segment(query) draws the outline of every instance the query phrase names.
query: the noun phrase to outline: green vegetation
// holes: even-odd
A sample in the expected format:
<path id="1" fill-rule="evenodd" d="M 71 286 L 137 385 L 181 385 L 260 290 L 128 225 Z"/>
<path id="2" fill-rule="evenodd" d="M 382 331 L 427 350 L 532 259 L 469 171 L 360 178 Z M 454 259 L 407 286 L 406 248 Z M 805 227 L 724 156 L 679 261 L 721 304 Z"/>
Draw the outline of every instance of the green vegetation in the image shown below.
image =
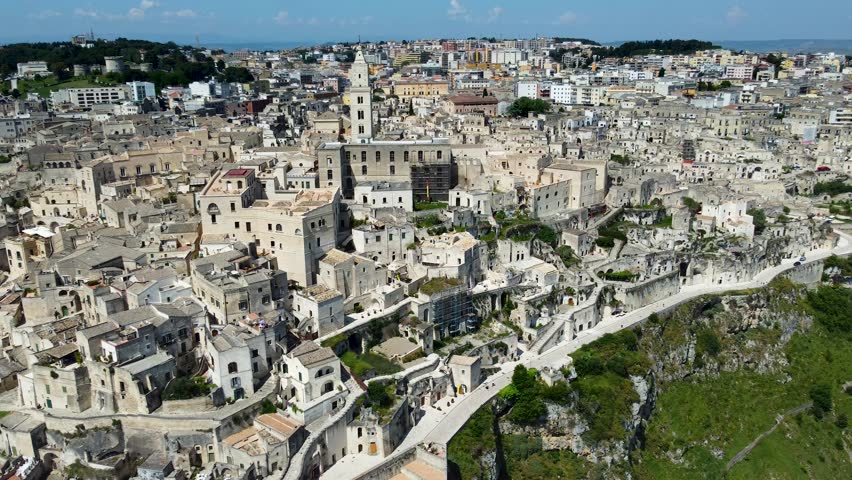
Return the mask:
<path id="1" fill-rule="evenodd" d="M 620 58 L 649 54 L 672 55 L 691 54 L 697 51 L 719 48 L 711 42 L 702 41 L 693 39 L 689 40 L 674 39 L 666 40 L 661 40 L 642 41 L 633 41 L 625 42 L 615 48 L 605 47 L 593 48 L 592 53 L 601 57 Z"/>
<path id="2" fill-rule="evenodd" d="M 448 445 L 448 457 L 457 469 L 458 478 L 465 479 L 484 478 L 485 471 L 479 461 L 484 453 L 496 450 L 496 440 L 493 426 L 495 419 L 494 414 L 490 408 L 484 407 L 471 416 L 462 429 L 456 434 Z"/>
<path id="3" fill-rule="evenodd" d="M 261 408 L 260 413 L 261 415 L 268 414 L 272 414 L 277 413 L 277 409 L 275 405 L 268 399 L 264 399 L 261 403 Z"/>
<path id="4" fill-rule="evenodd" d="M 581 263 L 581 259 L 578 258 L 571 247 L 567 245 L 563 245 L 556 248 L 556 252 L 559 256 L 563 262 L 566 267 L 569 267 Z"/>
<path id="5" fill-rule="evenodd" d="M 394 381 L 371 382 L 368 386 L 366 397 L 366 405 L 372 407 L 373 411 L 378 415 L 380 424 L 384 424 L 388 422 L 393 412 L 393 407 L 396 402 L 396 384 Z"/>
<path id="6" fill-rule="evenodd" d="M 215 385 L 207 383 L 203 377 L 179 377 L 172 380 L 167 386 L 163 394 L 164 400 L 184 400 L 207 396 L 215 387 Z"/>
<path id="7" fill-rule="evenodd" d="M 797 302 L 792 291 L 779 282 L 773 282 L 776 297 L 788 297 L 779 303 L 780 313 L 786 308 L 805 309 L 818 320 L 808 331 L 796 333 L 782 350 L 788 364 L 779 373 L 759 373 L 748 367 L 710 377 L 694 377 L 664 385 L 657 401 L 657 408 L 647 426 L 645 449 L 638 451 L 634 478 L 721 478 L 726 463 L 760 434 L 775 424 L 776 415 L 785 413 L 810 401 L 814 404 L 810 414 L 787 415 L 776 431 L 762 439 L 754 449 L 728 472 L 727 479 L 769 478 L 831 478 L 847 475 L 849 459 L 843 448 L 842 416 L 852 413 L 852 396 L 840 393 L 840 385 L 847 381 L 852 360 L 852 344 L 849 340 L 849 322 L 852 314 L 847 303 L 852 296 L 848 289 L 824 286 Z M 761 345 L 775 344 L 781 332 L 773 329 L 749 331 L 741 341 L 751 340 Z M 696 349 L 712 353 L 715 349 L 716 340 L 709 339 L 707 330 L 698 330 Z M 683 452 L 683 462 L 672 462 L 666 457 L 674 451 Z M 667 328 L 665 335 L 678 336 L 676 329 Z M 713 455 L 714 451 L 722 452 L 722 458 Z M 815 294 L 820 300 L 811 300 Z"/>
<path id="8" fill-rule="evenodd" d="M 805 307 L 812 316 L 830 332 L 837 334 L 852 335 L 852 290 L 839 286 L 822 286 L 816 290 L 808 292 L 805 302 Z"/>
<path id="9" fill-rule="evenodd" d="M 500 226 L 498 237 L 502 239 L 509 239 L 516 242 L 524 242 L 536 239 L 555 247 L 558 242 L 558 236 L 556 231 L 549 227 L 531 218 L 524 212 L 518 212 L 514 215 L 510 217 L 504 211 L 500 211 L 495 214 L 495 219 Z"/>
<path id="10" fill-rule="evenodd" d="M 767 225 L 766 216 L 765 212 L 761 209 L 756 208 L 752 208 L 747 210 L 747 214 L 753 216 L 753 223 L 755 228 L 754 233 L 758 235 L 762 234 L 764 232 Z"/>
<path id="11" fill-rule="evenodd" d="M 626 271 L 608 272 L 601 272 L 599 275 L 604 279 L 609 281 L 626 282 L 632 282 L 636 280 L 640 275 L 624 270 Z"/>
<path id="12" fill-rule="evenodd" d="M 710 81 L 706 82 L 699 80 L 697 87 L 698 91 L 717 91 L 722 89 L 729 88 L 733 85 L 729 80 L 724 80 L 717 84 Z"/>
<path id="13" fill-rule="evenodd" d="M 2 418 L 12 413 L 13 412 L 7 411 L 0 411 L 0 418 Z"/>
<path id="14" fill-rule="evenodd" d="M 12 161 L 12 158 L 8 156 L 2 155 L 0 155 L 0 164 L 4 164 L 9 163 Z"/>
<path id="15" fill-rule="evenodd" d="M 658 222 L 652 225 L 655 227 L 658 228 L 672 228 L 673 223 L 673 219 L 672 215 L 666 215 Z"/>
<path id="16" fill-rule="evenodd" d="M 115 84 L 103 77 L 96 78 L 90 77 L 60 80 L 56 77 L 51 75 L 43 78 L 39 78 L 30 80 L 24 79 L 19 80 L 18 85 L 18 89 L 22 96 L 28 93 L 37 93 L 43 98 L 49 97 L 50 93 L 61 89 L 111 86 Z"/>
<path id="17" fill-rule="evenodd" d="M 437 210 L 446 209 L 448 205 L 444 202 L 416 202 L 414 206 L 414 210 L 416 211 Z"/>
<path id="18" fill-rule="evenodd" d="M 464 478 L 482 478 L 494 452 L 502 452 L 507 478 L 588 478 L 678 479 L 843 478 L 849 476 L 848 418 L 852 410 L 852 389 L 843 390 L 852 360 L 850 290 L 825 285 L 812 292 L 787 280 L 774 280 L 768 288 L 741 292 L 726 298 L 707 296 L 682 306 L 665 318 L 653 314 L 640 329 L 607 335 L 572 354 L 578 379 L 549 393 L 543 393 L 534 370 L 517 369 L 510 385 L 499 392 L 499 399 L 479 411 L 449 444 L 449 457 Z M 609 441 L 625 445 L 632 432 L 625 431 L 625 420 L 631 417 L 631 407 L 640 399 L 628 376 L 645 376 L 652 368 L 656 374 L 652 385 L 657 394 L 654 409 L 628 462 L 611 465 L 593 464 L 567 451 L 542 452 L 541 429 L 524 431 L 523 435 L 500 434 L 493 412 L 508 403 L 507 421 L 539 423 L 540 401 L 545 407 L 555 399 L 581 415 L 591 428 L 582 435 L 591 448 L 600 445 L 599 453 L 611 451 Z M 775 424 L 782 414 L 776 429 L 761 439 L 754 449 L 726 473 L 726 463 Z M 754 319 L 755 311 L 762 324 L 741 330 L 742 321 Z M 799 319 L 803 312 L 814 317 L 812 325 Z M 789 337 L 789 326 L 800 327 Z M 812 401 L 811 411 L 800 410 Z M 518 402 L 526 404 L 513 414 Z M 694 360 L 687 355 L 694 348 Z"/>
<path id="19" fill-rule="evenodd" d="M 627 155 L 611 154 L 610 157 L 610 161 L 616 162 L 620 164 L 625 166 L 630 164 L 631 162 L 628 156 Z"/>
<path id="20" fill-rule="evenodd" d="M 418 228 L 429 228 L 441 224 L 440 218 L 436 215 L 432 214 L 421 217 L 418 217 L 415 223 Z"/>
<path id="21" fill-rule="evenodd" d="M 520 97 L 511 104 L 506 111 L 506 115 L 513 117 L 526 117 L 530 112 L 537 113 L 545 113 L 549 112 L 551 107 L 550 103 L 542 99 L 532 99 L 528 97 Z"/>
<path id="22" fill-rule="evenodd" d="M 693 199 L 689 197 L 682 197 L 682 202 L 690 211 L 693 215 L 699 213 L 702 208 L 702 204 Z"/>
<path id="23" fill-rule="evenodd" d="M 39 60 L 47 62 L 50 71 L 56 82 L 61 82 L 71 78 L 73 65 L 78 64 L 87 65 L 102 64 L 104 56 L 121 56 L 126 62 L 139 63 L 147 62 L 152 64 L 152 71 L 128 70 L 122 74 L 112 73 L 100 77 L 100 83 L 105 82 L 121 83 L 137 80 L 154 82 L 158 89 L 172 85 L 186 85 L 193 81 L 203 80 L 215 75 L 222 79 L 228 78 L 237 81 L 247 78 L 244 72 L 235 70 L 230 73 L 224 72 L 217 74 L 216 67 L 212 59 L 193 47 L 181 47 L 173 42 L 164 43 L 119 38 L 113 41 L 96 40 L 91 48 L 84 48 L 65 42 L 41 43 L 23 43 L 7 45 L 0 51 L 0 77 L 4 78 L 17 70 L 17 63 Z"/>
<path id="24" fill-rule="evenodd" d="M 348 336 L 343 333 L 330 337 L 325 340 L 321 341 L 321 346 L 334 349 L 341 343 L 347 340 Z"/>
<path id="25" fill-rule="evenodd" d="M 585 417 L 591 420 L 589 430 L 586 435 L 592 440 L 599 441 L 610 439 L 623 438 L 625 433 L 622 421 L 629 413 L 632 404 L 638 401 L 638 396 L 628 377 L 632 375 L 643 375 L 649 370 L 650 363 L 645 353 L 638 350 L 638 338 L 631 329 L 614 334 L 607 334 L 595 341 L 583 347 L 572 355 L 578 378 L 572 385 L 579 397 L 579 409 Z"/>
<path id="26" fill-rule="evenodd" d="M 374 353 L 369 353 L 358 354 L 351 351 L 347 351 L 340 357 L 342 362 L 357 376 L 362 377 L 371 372 L 377 376 L 392 374 L 401 371 L 401 367 L 382 356 Z"/>
<path id="27" fill-rule="evenodd" d="M 462 284 L 461 280 L 455 278 L 439 277 L 435 277 L 421 285 L 419 292 L 420 292 L 426 295 L 432 295 L 461 285 Z"/>
<path id="28" fill-rule="evenodd" d="M 833 255 L 825 259 L 824 264 L 824 269 L 829 270 L 838 269 L 839 273 L 838 274 L 839 277 L 848 277 L 852 276 L 852 258 L 846 257 L 841 257 Z"/>
<path id="29" fill-rule="evenodd" d="M 844 180 L 836 180 L 816 183 L 813 190 L 813 194 L 817 196 L 826 194 L 830 196 L 834 196 L 852 192 L 852 186 Z"/>

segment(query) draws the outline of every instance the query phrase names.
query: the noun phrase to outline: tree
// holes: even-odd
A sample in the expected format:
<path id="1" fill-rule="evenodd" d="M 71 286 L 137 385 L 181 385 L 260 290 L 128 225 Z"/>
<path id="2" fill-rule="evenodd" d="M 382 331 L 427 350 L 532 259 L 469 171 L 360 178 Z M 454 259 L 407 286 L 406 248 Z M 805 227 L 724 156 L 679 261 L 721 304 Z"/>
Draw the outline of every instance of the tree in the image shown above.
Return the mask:
<path id="1" fill-rule="evenodd" d="M 823 383 L 811 387 L 809 395 L 813 403 L 812 412 L 817 419 L 821 419 L 824 415 L 832 410 L 832 394 L 830 385 Z"/>
<path id="2" fill-rule="evenodd" d="M 658 77 L 664 77 L 666 73 L 666 69 L 661 67 L 658 72 Z"/>
<path id="3" fill-rule="evenodd" d="M 484 88 L 482 94 L 483 97 L 487 97 L 488 96 L 488 92 L 487 88 Z"/>
<path id="4" fill-rule="evenodd" d="M 765 230 L 767 224 L 765 212 L 761 209 L 752 208 L 747 210 L 747 214 L 752 216 L 755 228 L 754 233 L 758 235 L 762 234 Z"/>
<path id="5" fill-rule="evenodd" d="M 16 88 L 17 89 L 13 89 L 10 93 L 12 97 L 16 99 L 20 98 L 21 94 L 19 90 Z"/>
<path id="6" fill-rule="evenodd" d="M 844 413 L 840 413 L 837 417 L 835 423 L 836 426 L 841 429 L 846 429 L 848 426 L 848 416 Z"/>
<path id="7" fill-rule="evenodd" d="M 219 72 L 223 72 L 225 70 L 226 66 L 225 62 L 221 59 L 216 62 L 216 67 Z"/>
<path id="8" fill-rule="evenodd" d="M 408 114 L 409 116 L 413 116 L 414 115 L 413 102 L 414 101 L 410 101 L 409 104 Z"/>
<path id="9" fill-rule="evenodd" d="M 528 97 L 520 97 L 512 103 L 506 111 L 507 115 L 514 117 L 526 117 L 530 112 L 539 113 L 545 113 L 550 111 L 551 106 L 547 101 L 540 99 L 532 99 Z"/>

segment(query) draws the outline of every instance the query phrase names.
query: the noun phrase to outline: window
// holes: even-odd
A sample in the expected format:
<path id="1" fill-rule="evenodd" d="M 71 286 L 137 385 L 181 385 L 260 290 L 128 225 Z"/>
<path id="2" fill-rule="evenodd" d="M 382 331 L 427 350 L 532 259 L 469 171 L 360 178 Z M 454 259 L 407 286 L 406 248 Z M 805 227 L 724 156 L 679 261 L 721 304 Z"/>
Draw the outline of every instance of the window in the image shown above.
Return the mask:
<path id="1" fill-rule="evenodd" d="M 381 153 L 380 151 L 376 151 L 375 154 L 375 159 L 378 163 L 381 159 Z"/>
<path id="2" fill-rule="evenodd" d="M 282 232 L 282 225 L 280 224 L 276 224 L 275 228 L 276 232 Z"/>
<path id="3" fill-rule="evenodd" d="M 136 169 L 136 174 L 139 175 L 141 174 L 141 166 L 136 166 L 135 171 Z"/>
<path id="4" fill-rule="evenodd" d="M 251 232 L 251 224 L 250 222 L 246 222 L 246 230 L 247 232 Z"/>
<path id="5" fill-rule="evenodd" d="M 393 234 L 389 234 L 389 241 L 392 241 L 393 239 Z"/>
<path id="6" fill-rule="evenodd" d="M 361 154 L 361 160 L 362 162 L 366 162 L 367 158 L 367 154 L 366 151 L 362 151 Z"/>
<path id="7" fill-rule="evenodd" d="M 236 204 L 235 202 L 231 202 L 230 205 L 230 210 L 231 212 L 235 212 L 236 210 Z"/>
<path id="8" fill-rule="evenodd" d="M 251 349 L 251 357 L 254 358 L 259 356 L 259 351 L 256 349 Z"/>
<path id="9" fill-rule="evenodd" d="M 396 173 L 395 165 L 390 165 L 389 169 L 389 173 L 392 175 L 395 175 Z"/>
<path id="10" fill-rule="evenodd" d="M 268 224 L 268 231 L 272 231 L 272 224 Z"/>
<path id="11" fill-rule="evenodd" d="M 126 169 L 125 167 L 121 167 L 120 170 L 120 177 L 126 177 Z"/>
<path id="12" fill-rule="evenodd" d="M 149 169 L 150 173 L 155 173 L 156 169 L 155 165 L 153 164 L 149 164 Z"/>
<path id="13" fill-rule="evenodd" d="M 442 151 L 438 150 L 440 151 L 437 151 L 436 155 L 438 160 L 442 159 Z"/>
<path id="14" fill-rule="evenodd" d="M 166 163 L 165 162 L 164 167 L 166 171 L 170 171 L 171 169 L 170 163 Z"/>
<path id="15" fill-rule="evenodd" d="M 390 162 L 394 162 L 395 160 L 395 152 L 391 151 L 389 154 L 389 158 Z"/>
<path id="16" fill-rule="evenodd" d="M 333 180 L 333 174 L 332 170 L 328 170 L 327 173 L 327 179 L 329 180 Z"/>
<path id="17" fill-rule="evenodd" d="M 237 373 L 238 371 L 237 363 L 235 362 L 230 362 L 228 365 L 228 373 L 231 374 Z"/>
<path id="18" fill-rule="evenodd" d="M 243 311 L 247 310 L 248 306 L 248 302 L 245 300 L 241 300 L 239 303 L 239 308 L 242 312 Z"/>
<path id="19" fill-rule="evenodd" d="M 362 165 L 361 170 L 361 174 L 363 175 L 367 175 L 368 170 L 366 165 Z"/>
<path id="20" fill-rule="evenodd" d="M 240 227 L 240 222 L 236 221 L 235 223 L 234 221 L 234 227 L 235 229 L 239 229 Z"/>
<path id="21" fill-rule="evenodd" d="M 241 384 L 240 379 L 239 377 L 235 377 L 231 379 L 231 387 L 237 389 L 235 388 L 240 388 Z"/>
<path id="22" fill-rule="evenodd" d="M 358 126 L 359 134 L 364 134 L 365 132 L 364 126 L 362 125 L 360 125 Z"/>
<path id="23" fill-rule="evenodd" d="M 409 160 L 409 152 L 407 151 L 405 151 L 403 155 L 403 160 L 406 162 L 410 161 Z"/>
<path id="24" fill-rule="evenodd" d="M 418 161 L 422 161 L 423 159 L 423 151 L 418 151 Z"/>

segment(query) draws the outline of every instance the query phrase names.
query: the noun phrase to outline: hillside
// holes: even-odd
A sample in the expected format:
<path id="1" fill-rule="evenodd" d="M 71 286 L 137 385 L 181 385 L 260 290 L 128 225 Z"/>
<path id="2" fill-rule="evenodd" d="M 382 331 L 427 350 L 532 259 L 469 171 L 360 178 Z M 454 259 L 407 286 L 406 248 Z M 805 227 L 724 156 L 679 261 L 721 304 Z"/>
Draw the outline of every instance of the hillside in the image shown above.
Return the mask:
<path id="1" fill-rule="evenodd" d="M 458 479 L 609 478 L 666 479 L 717 478 L 840 478 L 852 465 L 852 438 L 846 425 L 852 410 L 852 390 L 843 388 L 852 378 L 852 290 L 826 285 L 813 292 L 780 278 L 764 289 L 703 298 L 683 306 L 667 317 L 654 317 L 637 329 L 603 337 L 574 354 L 574 371 L 566 373 L 571 383 L 548 387 L 535 380 L 535 371 L 516 371 L 511 385 L 466 424 L 449 445 L 450 459 Z"/>

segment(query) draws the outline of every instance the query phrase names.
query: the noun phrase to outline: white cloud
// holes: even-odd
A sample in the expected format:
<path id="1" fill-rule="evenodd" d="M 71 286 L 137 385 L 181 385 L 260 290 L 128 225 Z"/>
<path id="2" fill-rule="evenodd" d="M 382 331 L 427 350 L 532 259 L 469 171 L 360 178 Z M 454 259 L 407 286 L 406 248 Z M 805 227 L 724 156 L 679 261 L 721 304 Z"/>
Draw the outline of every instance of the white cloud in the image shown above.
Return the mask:
<path id="1" fill-rule="evenodd" d="M 499 6 L 495 6 L 495 7 L 490 10 L 489 9 L 488 15 L 486 20 L 489 24 L 495 21 L 501 16 L 503 12 L 503 8 Z"/>
<path id="2" fill-rule="evenodd" d="M 197 12 L 191 9 L 182 9 L 175 11 L 167 11 L 162 14 L 166 17 L 191 18 L 194 18 L 198 16 Z"/>
<path id="3" fill-rule="evenodd" d="M 58 17 L 62 16 L 62 13 L 54 10 L 45 10 L 40 12 L 28 15 L 29 17 L 41 20 Z"/>
<path id="4" fill-rule="evenodd" d="M 131 8 L 127 14 L 127 18 L 130 19 L 136 20 L 144 18 L 145 14 L 144 10 L 140 8 Z"/>
<path id="5" fill-rule="evenodd" d="M 568 11 L 558 17 L 558 24 L 572 24 L 576 23 L 578 19 L 578 15 L 574 12 Z"/>
<path id="6" fill-rule="evenodd" d="M 98 18 L 101 16 L 98 12 L 94 10 L 89 10 L 80 8 L 76 8 L 73 15 L 77 16 L 94 18 Z"/>
<path id="7" fill-rule="evenodd" d="M 726 13 L 726 18 L 729 24 L 736 24 L 740 22 L 746 18 L 748 14 L 741 6 L 736 5 L 729 8 Z"/>
<path id="8" fill-rule="evenodd" d="M 275 17 L 273 19 L 275 22 L 282 25 L 288 23 L 289 15 L 290 14 L 286 11 L 279 11 Z"/>
<path id="9" fill-rule="evenodd" d="M 450 0 L 450 7 L 451 7 L 448 11 L 448 15 L 454 18 L 458 16 L 462 15 L 466 13 L 465 7 L 461 4 L 460 0 Z"/>
<path id="10" fill-rule="evenodd" d="M 145 10 L 159 6 L 159 2 L 158 2 L 154 0 L 141 0 L 139 8 Z"/>

